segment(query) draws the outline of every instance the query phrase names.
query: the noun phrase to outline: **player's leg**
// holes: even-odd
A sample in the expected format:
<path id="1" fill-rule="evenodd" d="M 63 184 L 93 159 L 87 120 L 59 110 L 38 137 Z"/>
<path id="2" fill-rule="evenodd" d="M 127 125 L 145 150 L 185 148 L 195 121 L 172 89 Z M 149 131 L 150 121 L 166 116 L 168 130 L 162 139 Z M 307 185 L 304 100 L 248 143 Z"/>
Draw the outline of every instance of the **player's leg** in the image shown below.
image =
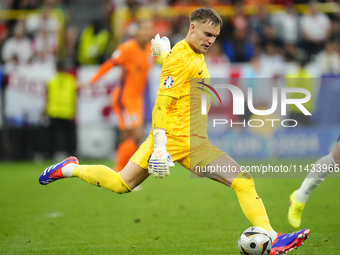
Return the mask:
<path id="1" fill-rule="evenodd" d="M 310 229 L 304 229 L 293 233 L 285 234 L 277 234 L 271 226 L 263 203 L 261 199 L 256 193 L 254 181 L 250 174 L 246 172 L 242 172 L 241 168 L 233 159 L 226 155 L 222 155 L 210 162 L 210 163 L 204 160 L 199 165 L 205 164 L 208 168 L 209 173 L 205 173 L 205 176 L 213 179 L 214 180 L 231 187 L 235 191 L 242 209 L 245 215 L 254 226 L 258 226 L 264 228 L 269 234 L 273 241 L 272 249 L 270 255 L 276 255 L 283 254 L 290 250 L 299 247 L 307 239 L 310 233 Z"/>
<path id="2" fill-rule="evenodd" d="M 205 177 L 212 179 L 228 186 L 232 188 L 235 192 L 238 198 L 241 207 L 245 215 L 254 226 L 258 226 L 266 230 L 270 234 L 273 239 L 275 239 L 277 234 L 270 225 L 268 217 L 264 206 L 262 200 L 258 195 L 255 189 L 255 185 L 252 176 L 246 172 L 242 172 L 241 166 L 235 162 L 232 158 L 225 154 L 220 156 L 208 164 L 208 168 L 209 172 L 205 173 Z"/>
<path id="3" fill-rule="evenodd" d="M 119 142 L 116 153 L 116 160 L 115 171 L 120 172 L 128 162 L 132 156 L 136 151 L 140 142 L 143 138 L 144 134 L 143 129 L 144 120 L 144 116 L 142 100 L 138 98 L 133 98 L 136 100 L 122 100 L 126 103 L 114 104 L 112 107 L 116 114 L 118 118 L 118 127 L 121 133 Z"/>
<path id="4" fill-rule="evenodd" d="M 335 164 L 340 164 L 340 145 L 338 141 L 333 151 L 329 154 L 321 158 L 315 162 L 315 169 L 319 168 L 326 169 L 322 167 L 328 166 L 327 171 L 323 171 L 317 172 L 318 171 L 309 172 L 308 174 L 302 183 L 299 189 L 293 192 L 290 196 L 290 203 L 288 213 L 288 220 L 292 227 L 296 228 L 300 227 L 301 223 L 301 219 L 303 210 L 311 192 L 317 187 L 319 186 L 329 173 L 330 168 L 331 169 L 330 165 L 334 167 Z"/>
<path id="5" fill-rule="evenodd" d="M 78 176 L 82 179 L 94 185 L 101 186 L 111 190 L 118 193 L 124 193 L 128 192 L 132 190 L 144 181 L 149 175 L 147 170 L 148 164 L 148 159 L 152 153 L 153 147 L 153 139 L 152 135 L 149 135 L 145 142 L 142 144 L 132 157 L 131 159 L 121 172 L 116 172 L 109 168 L 104 166 L 83 166 L 85 167 L 78 166 L 74 167 L 71 173 L 74 176 Z"/>
<path id="6" fill-rule="evenodd" d="M 61 162 L 53 165 L 45 169 L 45 170 L 41 175 L 39 179 L 40 184 L 45 185 L 60 179 L 72 177 L 77 177 L 91 184 L 99 187 L 103 187 L 120 194 L 129 192 L 146 179 L 149 175 L 147 171 L 134 163 L 130 162 L 126 165 L 122 173 L 117 173 L 107 166 L 101 165 L 79 165 L 78 159 L 74 157 L 69 157 Z"/>
<path id="7" fill-rule="evenodd" d="M 118 173 L 107 167 L 102 165 L 83 165 L 75 166 L 72 172 L 72 176 L 76 176 L 89 183 L 99 187 L 103 187 L 110 190 L 120 194 L 129 192 L 145 180 L 149 175 L 147 171 L 139 166 L 132 162 L 128 162 L 128 163 L 121 172 Z"/>
<path id="8" fill-rule="evenodd" d="M 123 169 L 120 173 L 122 178 L 124 181 L 131 189 L 132 190 L 136 188 L 138 186 L 149 176 L 148 170 L 143 168 L 131 161 L 128 162 L 128 163 Z"/>
<path id="9" fill-rule="evenodd" d="M 147 169 L 148 161 L 153 149 L 153 138 L 151 134 L 139 148 L 128 163 L 121 172 L 117 173 L 108 167 L 103 165 L 79 165 L 78 159 L 74 157 L 70 157 L 59 163 L 46 168 L 39 178 L 39 182 L 43 185 L 48 184 L 57 180 L 69 177 L 77 177 L 93 185 L 106 188 L 117 193 L 128 193 L 146 179 L 149 175 Z"/>
<path id="10" fill-rule="evenodd" d="M 134 128 L 125 130 L 120 130 L 121 135 L 120 136 L 120 141 L 117 148 L 116 157 L 116 162 L 115 171 L 120 172 L 129 161 L 132 156 L 138 148 L 138 145 L 144 135 L 142 126 Z"/>

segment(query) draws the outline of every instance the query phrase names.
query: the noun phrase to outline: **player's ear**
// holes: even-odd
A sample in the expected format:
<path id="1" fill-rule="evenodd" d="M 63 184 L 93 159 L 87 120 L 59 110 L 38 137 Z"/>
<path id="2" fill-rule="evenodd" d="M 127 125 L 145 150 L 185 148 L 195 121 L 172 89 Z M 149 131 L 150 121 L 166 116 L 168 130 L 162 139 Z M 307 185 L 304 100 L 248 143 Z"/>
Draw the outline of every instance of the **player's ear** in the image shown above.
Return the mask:
<path id="1" fill-rule="evenodd" d="M 195 28 L 195 24 L 193 23 L 191 23 L 189 29 L 190 33 L 194 33 Z"/>

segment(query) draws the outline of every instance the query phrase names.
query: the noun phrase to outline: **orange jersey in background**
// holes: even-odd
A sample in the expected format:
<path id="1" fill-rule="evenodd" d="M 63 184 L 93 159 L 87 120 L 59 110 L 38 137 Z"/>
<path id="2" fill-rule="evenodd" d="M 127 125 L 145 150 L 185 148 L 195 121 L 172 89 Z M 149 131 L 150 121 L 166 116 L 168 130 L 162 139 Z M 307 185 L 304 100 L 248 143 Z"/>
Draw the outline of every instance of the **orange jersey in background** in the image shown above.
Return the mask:
<path id="1" fill-rule="evenodd" d="M 116 113 L 119 119 L 119 128 L 123 130 L 138 127 L 143 125 L 144 113 L 144 93 L 147 82 L 147 77 L 149 68 L 153 62 L 151 55 L 151 45 L 149 42 L 144 49 L 139 45 L 136 39 L 131 39 L 120 45 L 112 55 L 112 59 L 115 65 L 118 65 L 122 67 L 122 72 L 119 83 L 115 88 L 112 94 L 111 103 L 112 108 Z"/>

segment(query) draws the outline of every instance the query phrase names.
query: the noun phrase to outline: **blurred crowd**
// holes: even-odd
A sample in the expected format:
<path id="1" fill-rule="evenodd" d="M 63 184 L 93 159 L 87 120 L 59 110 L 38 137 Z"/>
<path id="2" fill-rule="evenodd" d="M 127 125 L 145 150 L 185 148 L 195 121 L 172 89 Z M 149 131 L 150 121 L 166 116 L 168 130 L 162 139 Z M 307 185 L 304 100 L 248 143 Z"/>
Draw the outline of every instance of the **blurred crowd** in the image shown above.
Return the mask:
<path id="1" fill-rule="evenodd" d="M 264 91 L 270 92 L 263 80 L 253 78 L 274 78 L 268 80 L 269 84 L 278 77 L 295 78 L 340 77 L 340 15 L 339 2 L 330 1 L 318 2 L 283 0 L 245 0 L 241 1 L 229 0 L 103 0 L 96 2 L 92 0 L 2 0 L 0 4 L 0 137 L 0 158 L 30 158 L 35 154 L 50 158 L 57 155 L 61 151 L 68 151 L 68 155 L 73 155 L 76 148 L 76 124 L 74 120 L 77 112 L 76 100 L 81 92 L 77 89 L 76 72 L 86 65 L 99 65 L 109 58 L 118 45 L 134 36 L 137 28 L 136 21 L 142 18 L 151 18 L 154 22 L 153 34 L 169 37 L 172 46 L 186 37 L 189 24 L 188 15 L 196 7 L 211 7 L 221 14 L 224 24 L 215 43 L 205 56 L 212 77 L 227 78 L 239 78 L 239 85 L 244 88 L 253 86 L 254 94 L 254 106 L 267 108 L 271 106 L 270 95 Z M 319 119 L 327 123 L 340 123 L 339 114 L 334 114 L 337 95 L 333 90 L 325 91 L 322 106 L 315 107 L 315 100 L 305 107 Z M 302 86 L 313 92 L 314 88 L 312 79 L 305 79 L 302 85 L 299 79 L 291 79 L 287 86 L 297 87 Z M 306 119 L 298 109 L 289 109 L 290 117 L 298 120 L 301 125 L 310 125 L 310 119 Z M 54 151 L 47 145 L 52 142 L 59 145 L 53 147 Z M 315 109 L 321 109 L 318 115 Z"/>
<path id="2" fill-rule="evenodd" d="M 222 14 L 224 25 L 216 43 L 206 56 L 207 60 L 211 65 L 225 63 L 250 63 L 257 75 L 261 77 L 266 77 L 267 73 L 280 75 L 288 68 L 290 63 L 303 64 L 310 62 L 317 63 L 322 75 L 336 75 L 340 73 L 340 15 L 338 2 L 328 1 L 321 3 L 314 1 L 268 0 L 255 1 L 249 0 L 240 1 L 218 0 L 209 1 L 139 0 L 103 0 L 97 4 L 103 13 L 102 17 L 88 21 L 85 27 L 80 28 L 73 24 L 72 14 L 68 12 L 73 4 L 82 0 L 9 0 L 1 2 L 1 10 L 40 10 L 12 19 L 1 19 L 0 24 L 0 38 L 1 62 L 5 68 L 6 72 L 18 65 L 32 64 L 45 65 L 55 65 L 58 59 L 63 61 L 68 68 L 86 64 L 100 64 L 108 58 L 117 45 L 133 36 L 137 19 L 146 15 L 142 10 L 148 9 L 155 23 L 154 32 L 169 37 L 173 45 L 185 37 L 189 22 L 186 14 L 181 15 L 181 9 L 203 6 L 213 7 Z M 319 7 L 323 4 L 332 4 L 324 13 Z M 172 14 L 166 11 L 168 7 L 172 7 Z M 297 8 L 300 4 L 304 4 L 302 9 Z M 259 66 L 267 66 L 260 70 Z"/>

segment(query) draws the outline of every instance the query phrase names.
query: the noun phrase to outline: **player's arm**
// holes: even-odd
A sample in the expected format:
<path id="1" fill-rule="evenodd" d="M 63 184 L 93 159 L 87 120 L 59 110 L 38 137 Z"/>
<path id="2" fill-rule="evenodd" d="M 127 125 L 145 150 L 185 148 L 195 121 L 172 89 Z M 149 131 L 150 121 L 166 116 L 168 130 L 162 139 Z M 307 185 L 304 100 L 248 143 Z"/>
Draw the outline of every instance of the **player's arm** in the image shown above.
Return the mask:
<path id="1" fill-rule="evenodd" d="M 169 170 L 169 166 L 174 166 L 171 156 L 166 149 L 167 138 L 165 133 L 166 129 L 166 122 L 167 124 L 166 113 L 167 109 L 170 105 L 173 99 L 172 97 L 166 95 L 158 94 L 152 114 L 152 121 L 154 144 L 154 151 L 150 157 L 149 162 L 148 172 L 156 177 L 164 178 L 165 176 L 170 175 Z"/>
<path id="2" fill-rule="evenodd" d="M 154 176 L 163 178 L 169 174 L 169 167 L 174 165 L 171 156 L 166 150 L 167 136 L 166 138 L 167 118 L 167 110 L 174 98 L 179 98 L 180 96 L 181 86 L 188 77 L 186 72 L 181 72 L 184 70 L 183 66 L 185 63 L 180 54 L 166 60 L 162 68 L 161 79 L 162 80 L 160 85 L 152 116 L 152 121 L 154 144 L 154 149 L 152 154 L 150 157 L 148 170 L 150 174 L 154 173 Z M 161 39 L 158 34 L 152 41 L 152 45 L 151 49 L 153 52 L 152 56 L 160 56 L 166 52 L 166 49 L 170 49 L 170 42 L 168 44 L 169 47 L 166 47 L 166 39 Z M 165 86 L 164 84 L 168 84 L 170 86 Z"/>
<path id="3" fill-rule="evenodd" d="M 116 66 L 117 65 L 124 65 L 124 64 L 127 60 L 127 55 L 126 46 L 119 46 L 114 52 L 110 58 L 102 64 L 101 64 L 92 77 L 90 81 L 82 85 L 79 86 L 81 87 L 90 87 L 112 68 Z"/>
<path id="4" fill-rule="evenodd" d="M 165 51 L 167 50 L 163 51 L 159 57 L 157 57 L 156 62 L 156 64 L 160 65 L 164 65 L 163 64 L 165 60 L 168 56 L 170 53 L 170 51 Z"/>
<path id="5" fill-rule="evenodd" d="M 159 93 L 156 99 L 155 104 L 155 105 L 153 109 L 152 116 L 152 125 L 153 129 L 157 128 L 166 129 L 166 113 L 167 109 L 170 105 L 173 99 L 171 96 L 164 95 L 160 94 Z"/>
<path id="6" fill-rule="evenodd" d="M 92 85 L 98 80 L 106 73 L 112 68 L 116 65 L 115 60 L 111 58 L 110 58 L 101 65 L 99 67 L 95 73 L 92 77 L 89 83 L 89 85 Z"/>

